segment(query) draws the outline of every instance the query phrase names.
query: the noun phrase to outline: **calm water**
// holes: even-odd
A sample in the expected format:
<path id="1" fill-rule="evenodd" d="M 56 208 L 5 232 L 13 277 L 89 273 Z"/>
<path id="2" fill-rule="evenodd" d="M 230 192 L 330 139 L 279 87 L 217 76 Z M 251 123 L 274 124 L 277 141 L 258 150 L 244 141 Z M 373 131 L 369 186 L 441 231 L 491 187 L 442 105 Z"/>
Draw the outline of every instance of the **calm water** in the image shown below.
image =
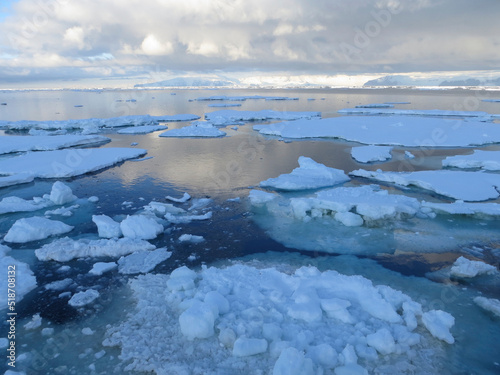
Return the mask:
<path id="1" fill-rule="evenodd" d="M 356 169 L 411 170 L 440 169 L 442 159 L 449 155 L 469 153 L 471 149 L 410 150 L 417 156 L 413 161 L 404 160 L 404 148 L 395 148 L 393 161 L 369 165 L 358 164 L 349 156 L 353 143 L 338 141 L 300 141 L 288 143 L 275 139 L 262 137 L 252 130 L 251 123 L 234 129 L 226 128 L 229 137 L 214 139 L 189 139 L 159 138 L 157 133 L 142 135 L 105 134 L 114 141 L 102 147 L 129 147 L 132 142 L 147 150 L 152 159 L 138 162 L 130 161 L 98 173 L 67 180 L 76 195 L 81 198 L 97 195 L 100 199 L 98 206 L 84 206 L 67 223 L 79 225 L 73 234 L 82 235 L 97 231 L 91 221 L 91 214 L 124 215 L 133 213 L 152 200 L 163 201 L 166 195 L 180 196 L 186 191 L 195 198 L 209 197 L 214 200 L 210 207 L 214 214 L 213 221 L 176 226 L 153 242 L 158 246 L 168 246 L 173 252 L 172 259 L 157 268 L 156 272 L 168 272 L 182 264 L 194 266 L 270 251 L 302 253 L 303 262 L 334 258 L 338 254 L 356 254 L 361 258 L 373 259 L 382 267 L 410 277 L 424 277 L 428 273 L 450 265 L 460 253 L 479 247 L 488 262 L 498 264 L 499 222 L 494 220 L 478 220 L 469 219 L 422 221 L 415 220 L 405 224 L 376 229 L 378 235 L 365 243 L 355 232 L 344 229 L 333 234 L 339 238 L 336 247 L 329 251 L 315 245 L 314 228 L 300 227 L 293 223 L 287 228 L 295 234 L 277 242 L 268 235 L 275 223 L 252 214 L 245 200 L 249 189 L 265 179 L 289 172 L 296 167 L 298 156 L 308 156 L 321 163 L 349 172 Z M 336 116 L 336 110 L 361 104 L 405 101 L 412 104 L 399 104 L 395 108 L 416 109 L 468 110 L 500 113 L 500 103 L 481 102 L 481 98 L 498 98 L 495 92 L 456 90 L 441 91 L 393 89 L 363 90 L 336 90 L 147 90 L 75 91 L 0 91 L 0 115 L 0 120 L 56 120 L 113 117 L 127 115 L 169 115 L 187 113 L 200 115 L 220 109 L 207 107 L 210 102 L 193 100 L 202 96 L 221 95 L 257 95 L 299 97 L 292 101 L 247 100 L 235 110 L 321 111 L 324 118 Z M 30 293 L 20 306 L 21 316 L 30 316 L 37 312 L 56 326 L 57 332 L 73 331 L 86 326 L 104 326 L 122 315 L 122 303 L 127 296 L 122 286 L 127 280 L 116 274 L 90 280 L 86 275 L 93 262 L 85 260 L 69 262 L 71 273 L 63 277 L 57 271 L 59 264 L 36 262 L 32 251 L 42 243 L 12 246 L 16 257 L 31 264 L 40 285 L 66 277 L 74 278 L 82 287 L 98 284 L 108 302 L 80 317 L 65 301 L 40 288 Z M 451 373 L 494 373 L 500 369 L 492 364 L 500 355 L 496 337 L 500 334 L 499 321 L 488 318 L 475 306 L 463 306 L 455 299 L 447 307 L 460 322 L 484 330 L 485 340 L 479 340 L 473 331 L 458 332 L 457 344 L 449 350 Z M 0 197 L 15 195 L 28 199 L 49 192 L 52 181 L 37 181 L 33 183 L 0 189 Z M 47 363 L 44 368 L 71 367 L 74 361 L 87 362 L 68 346 L 60 347 L 61 356 L 41 355 Z M 479 280 L 463 286 L 470 289 L 482 291 L 489 297 L 500 298 L 498 282 L 492 285 Z M 183 233 L 203 235 L 207 241 L 201 246 L 173 242 Z M 27 333 L 26 351 L 44 349 L 35 341 L 41 339 L 33 333 Z M 0 235 L 4 234 L 20 214 L 0 218 Z M 411 234 L 423 230 L 430 235 L 417 243 Z M 408 195 L 431 200 L 438 200 L 418 191 L 409 191 Z M 99 346 L 93 337 L 83 339 L 82 345 Z M 474 342 L 476 350 L 466 355 L 467 342 Z M 470 312 L 483 315 L 479 322 L 471 320 Z M 168 123 L 170 129 L 187 125 L 183 123 Z M 500 146 L 488 146 L 480 149 L 500 150 Z M 117 351 L 110 363 L 118 364 Z M 239 196 L 241 201 L 226 201 Z M 435 277 L 437 283 L 449 282 Z M 351 184 L 361 184 L 366 182 L 355 180 Z M 404 292 L 413 293 L 409 285 Z M 128 206 L 122 205 L 126 201 L 133 203 Z"/>

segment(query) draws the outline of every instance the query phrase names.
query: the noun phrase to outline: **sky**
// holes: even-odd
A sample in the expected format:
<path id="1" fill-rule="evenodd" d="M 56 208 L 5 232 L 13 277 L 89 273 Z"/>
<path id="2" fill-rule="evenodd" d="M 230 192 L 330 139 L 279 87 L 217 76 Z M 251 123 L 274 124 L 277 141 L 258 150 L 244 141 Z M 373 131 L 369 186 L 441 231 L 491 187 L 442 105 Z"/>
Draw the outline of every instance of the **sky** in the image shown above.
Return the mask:
<path id="1" fill-rule="evenodd" d="M 103 86 L 112 86 L 114 82 L 153 82 L 177 76 L 206 75 L 259 80 L 259 77 L 307 77 L 367 77 L 414 72 L 434 72 L 487 71 L 500 69 L 500 0 L 190 0 L 0 0 L 0 87 L 23 84 L 27 86 L 43 83 L 74 82 L 93 80 Z"/>

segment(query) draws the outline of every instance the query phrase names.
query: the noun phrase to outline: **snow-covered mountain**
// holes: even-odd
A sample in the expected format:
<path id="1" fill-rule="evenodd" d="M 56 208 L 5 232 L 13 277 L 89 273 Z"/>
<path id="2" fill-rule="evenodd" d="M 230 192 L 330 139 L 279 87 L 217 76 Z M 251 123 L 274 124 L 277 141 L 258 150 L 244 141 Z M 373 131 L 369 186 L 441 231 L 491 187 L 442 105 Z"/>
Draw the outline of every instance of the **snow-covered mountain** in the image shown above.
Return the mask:
<path id="1" fill-rule="evenodd" d="M 367 81 L 363 86 L 442 86 L 500 86 L 500 76 L 493 77 L 491 76 L 484 77 L 476 76 L 468 76 L 462 75 L 458 76 L 442 75 L 424 75 L 420 76 L 398 75 L 389 75 Z"/>
<path id="2" fill-rule="evenodd" d="M 239 83 L 235 80 L 225 80 L 217 77 L 215 78 L 193 77 L 178 77 L 174 78 L 156 82 L 140 84 L 136 84 L 134 87 L 140 88 L 143 87 L 233 87 Z"/>

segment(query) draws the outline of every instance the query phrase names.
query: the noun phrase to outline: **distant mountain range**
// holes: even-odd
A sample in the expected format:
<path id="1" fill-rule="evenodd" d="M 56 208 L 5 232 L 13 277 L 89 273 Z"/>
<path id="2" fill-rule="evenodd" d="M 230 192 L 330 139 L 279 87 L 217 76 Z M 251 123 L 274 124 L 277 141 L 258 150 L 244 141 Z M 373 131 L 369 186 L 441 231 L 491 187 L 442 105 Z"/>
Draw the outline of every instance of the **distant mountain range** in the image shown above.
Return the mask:
<path id="1" fill-rule="evenodd" d="M 439 86 L 444 86 L 442 87 L 451 86 L 500 86 L 500 77 L 494 78 L 493 79 L 487 78 L 465 77 L 448 78 L 442 77 L 413 77 L 401 75 L 390 75 L 371 80 L 366 82 L 363 86 Z"/>
<path id="2" fill-rule="evenodd" d="M 170 79 L 157 82 L 138 84 L 134 85 L 134 87 L 138 88 L 165 87 L 231 87 L 236 85 L 239 83 L 235 80 L 223 80 L 219 78 L 209 78 L 187 77 L 178 77 Z"/>

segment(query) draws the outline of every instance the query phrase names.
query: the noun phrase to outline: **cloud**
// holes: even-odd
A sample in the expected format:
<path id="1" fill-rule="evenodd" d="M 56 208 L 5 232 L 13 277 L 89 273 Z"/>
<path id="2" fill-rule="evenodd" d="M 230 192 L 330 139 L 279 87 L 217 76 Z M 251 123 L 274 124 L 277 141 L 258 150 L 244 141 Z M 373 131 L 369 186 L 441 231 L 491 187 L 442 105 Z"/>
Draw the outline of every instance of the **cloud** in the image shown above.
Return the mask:
<path id="1" fill-rule="evenodd" d="M 305 71 L 312 74 L 356 73 L 452 70 L 495 69 L 500 57 L 500 25 L 495 18 L 500 12 L 500 2 L 496 0 L 371 0 L 316 0 L 255 0 L 251 2 L 240 0 L 130 0 L 125 3 L 121 0 L 20 0 L 12 4 L 7 17 L 0 20 L 0 63 L 8 72 L 23 72 L 23 77 L 30 78 L 26 72 L 52 67 L 44 72 L 56 77 L 61 68 L 78 76 L 114 74 L 118 71 L 130 75 L 150 69 L 203 71 L 214 70 L 237 71 Z"/>

